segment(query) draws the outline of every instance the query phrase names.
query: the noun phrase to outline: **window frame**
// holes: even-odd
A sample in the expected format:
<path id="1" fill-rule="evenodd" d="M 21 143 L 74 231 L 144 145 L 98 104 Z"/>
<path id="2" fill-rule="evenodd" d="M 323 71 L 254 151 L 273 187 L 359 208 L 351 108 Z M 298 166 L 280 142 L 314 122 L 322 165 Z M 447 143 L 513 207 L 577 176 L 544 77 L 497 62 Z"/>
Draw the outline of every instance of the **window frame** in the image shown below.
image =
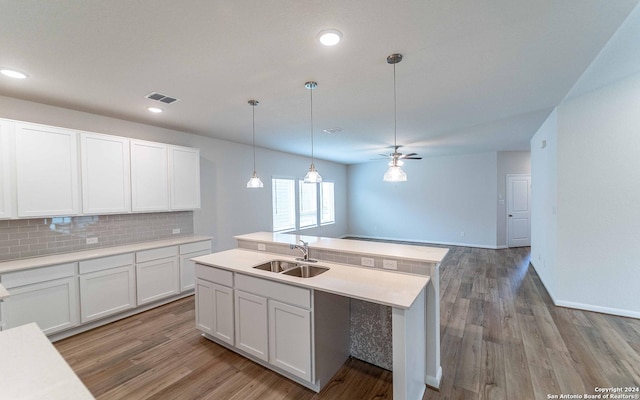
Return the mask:
<path id="1" fill-rule="evenodd" d="M 293 232 L 298 232 L 327 225 L 335 224 L 335 182 L 331 181 L 324 181 L 320 183 L 315 183 L 315 224 L 309 225 L 301 226 L 301 222 L 304 218 L 302 209 L 302 185 L 313 185 L 310 183 L 305 183 L 302 179 L 298 178 L 281 176 L 272 176 L 272 231 L 280 233 Z M 294 226 L 276 230 L 274 224 L 275 220 L 274 215 L 275 209 L 273 204 L 276 199 L 273 191 L 277 189 L 276 184 L 276 180 L 288 181 L 293 182 L 293 187 L 294 197 L 293 201 L 294 217 Z M 333 219 L 323 222 L 324 200 L 323 184 L 331 184 L 333 189 L 332 207 L 331 214 Z"/>

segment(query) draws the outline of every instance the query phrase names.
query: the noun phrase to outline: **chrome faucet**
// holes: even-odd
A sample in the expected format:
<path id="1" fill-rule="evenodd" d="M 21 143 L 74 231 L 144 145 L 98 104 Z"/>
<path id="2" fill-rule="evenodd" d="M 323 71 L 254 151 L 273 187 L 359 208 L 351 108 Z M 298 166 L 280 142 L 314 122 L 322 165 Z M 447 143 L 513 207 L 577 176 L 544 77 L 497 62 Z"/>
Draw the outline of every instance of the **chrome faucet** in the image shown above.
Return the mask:
<path id="1" fill-rule="evenodd" d="M 302 245 L 290 244 L 290 249 L 297 249 L 301 251 L 302 253 L 302 257 L 300 258 L 296 258 L 297 261 L 312 262 L 317 262 L 317 260 L 315 260 L 309 259 L 309 251 L 308 242 L 306 242 L 300 239 L 299 241 L 303 244 Z"/>

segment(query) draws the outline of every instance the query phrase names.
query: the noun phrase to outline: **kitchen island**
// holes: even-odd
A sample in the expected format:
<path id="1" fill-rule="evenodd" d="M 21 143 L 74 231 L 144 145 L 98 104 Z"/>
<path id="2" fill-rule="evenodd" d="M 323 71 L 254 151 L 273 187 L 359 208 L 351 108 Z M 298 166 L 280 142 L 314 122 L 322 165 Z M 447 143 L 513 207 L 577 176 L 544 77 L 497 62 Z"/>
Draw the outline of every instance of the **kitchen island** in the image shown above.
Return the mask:
<path id="1" fill-rule="evenodd" d="M 426 385 L 437 387 L 442 373 L 439 360 L 439 337 L 438 266 L 448 249 L 384 243 L 277 234 L 262 232 L 254 234 L 238 236 L 239 248 L 196 258 L 196 324 L 206 337 L 254 360 L 318 392 L 349 356 L 348 343 L 349 300 L 355 299 L 391 307 L 393 363 L 394 399 L 422 399 Z M 304 239 L 312 257 L 320 260 L 315 264 L 329 269 L 309 279 L 257 268 L 275 260 L 295 266 L 296 250 L 288 247 Z M 414 268 L 425 274 L 394 272 L 375 267 L 384 264 L 402 270 Z M 355 261 L 372 265 L 368 267 L 354 265 Z"/>

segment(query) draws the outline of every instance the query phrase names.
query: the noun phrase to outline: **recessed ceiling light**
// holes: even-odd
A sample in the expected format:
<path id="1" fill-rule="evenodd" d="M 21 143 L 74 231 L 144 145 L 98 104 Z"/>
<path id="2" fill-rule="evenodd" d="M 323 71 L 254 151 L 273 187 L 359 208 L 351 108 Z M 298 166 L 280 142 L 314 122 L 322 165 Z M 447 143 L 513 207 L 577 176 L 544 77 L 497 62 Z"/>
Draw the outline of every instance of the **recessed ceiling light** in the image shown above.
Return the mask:
<path id="1" fill-rule="evenodd" d="M 14 69 L 6 68 L 0 68 L 0 73 L 1 73 L 6 76 L 9 77 L 16 79 L 24 79 L 28 77 L 29 75 L 23 72 Z"/>
<path id="2" fill-rule="evenodd" d="M 329 29 L 321 31 L 318 35 L 318 39 L 323 45 L 328 46 L 333 46 L 339 43 L 342 39 L 342 33 L 335 29 Z"/>
<path id="3" fill-rule="evenodd" d="M 163 109 L 162 108 L 154 107 L 148 107 L 147 110 L 153 113 L 162 113 L 163 111 Z"/>

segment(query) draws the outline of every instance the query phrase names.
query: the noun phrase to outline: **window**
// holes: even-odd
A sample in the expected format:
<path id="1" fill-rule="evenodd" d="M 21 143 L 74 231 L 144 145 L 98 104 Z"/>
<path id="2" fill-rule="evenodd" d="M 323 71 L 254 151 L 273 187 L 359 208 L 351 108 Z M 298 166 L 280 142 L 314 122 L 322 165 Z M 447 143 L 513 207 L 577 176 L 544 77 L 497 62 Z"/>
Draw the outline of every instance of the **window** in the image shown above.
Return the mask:
<path id="1" fill-rule="evenodd" d="M 334 198 L 334 182 L 323 182 L 319 184 L 306 184 L 301 180 L 286 178 L 272 178 L 273 228 L 274 232 L 295 230 L 311 228 L 322 225 L 335 223 Z"/>
<path id="2" fill-rule="evenodd" d="M 318 225 L 317 184 L 305 184 L 301 179 L 298 182 L 299 191 L 300 207 L 299 211 L 300 221 L 299 225 L 301 229 L 317 226 Z"/>
<path id="3" fill-rule="evenodd" d="M 292 230 L 296 228 L 296 211 L 295 188 L 295 181 L 291 179 L 274 179 L 272 181 L 272 196 L 273 218 L 273 231 L 277 231 Z"/>
<path id="4" fill-rule="evenodd" d="M 321 192 L 320 196 L 321 198 L 321 224 L 326 224 L 335 223 L 334 198 L 334 182 L 322 182 L 320 186 Z"/>

